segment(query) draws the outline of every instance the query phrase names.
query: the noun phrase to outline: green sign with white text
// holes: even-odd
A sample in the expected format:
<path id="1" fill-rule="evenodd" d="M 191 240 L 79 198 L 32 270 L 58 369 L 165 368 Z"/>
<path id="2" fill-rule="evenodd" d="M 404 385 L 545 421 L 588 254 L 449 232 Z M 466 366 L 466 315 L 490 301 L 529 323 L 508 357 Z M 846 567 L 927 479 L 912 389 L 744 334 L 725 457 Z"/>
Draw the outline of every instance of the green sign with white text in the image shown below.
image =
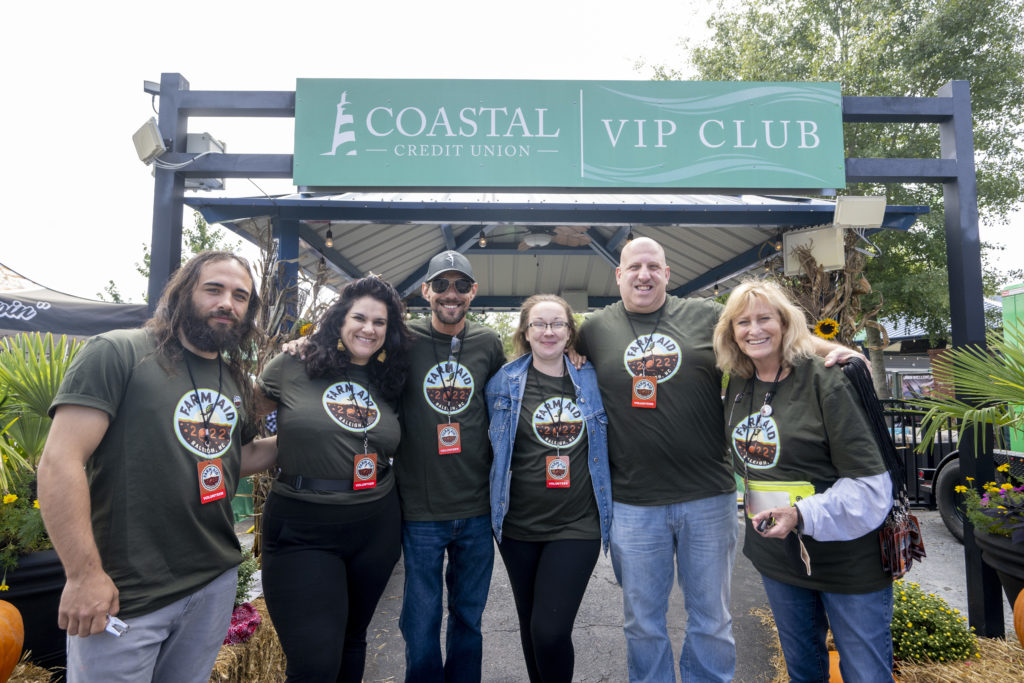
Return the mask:
<path id="1" fill-rule="evenodd" d="M 730 189 L 820 189 L 846 186 L 840 88 L 838 83 L 770 83 L 722 82 L 298 79 L 296 90 L 294 183 L 310 187 L 367 188 Z"/>

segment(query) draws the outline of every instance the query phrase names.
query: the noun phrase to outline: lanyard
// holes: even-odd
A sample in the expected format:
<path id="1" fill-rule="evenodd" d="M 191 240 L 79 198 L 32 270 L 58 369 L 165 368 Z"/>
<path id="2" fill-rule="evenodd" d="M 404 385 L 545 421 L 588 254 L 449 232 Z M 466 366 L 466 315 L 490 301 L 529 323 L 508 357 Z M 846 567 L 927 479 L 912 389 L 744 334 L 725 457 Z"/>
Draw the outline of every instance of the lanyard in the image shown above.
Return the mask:
<path id="1" fill-rule="evenodd" d="M 654 328 L 650 334 L 646 347 L 641 342 L 628 311 L 625 312 L 626 317 L 637 344 L 640 348 L 642 357 L 645 361 L 649 351 L 653 349 L 654 343 L 654 336 L 660 323 L 664 310 L 668 304 L 667 300 L 659 310 L 656 318 Z M 646 361 L 641 364 L 641 374 L 646 377 Z"/>
<path id="2" fill-rule="evenodd" d="M 351 400 L 363 430 L 363 438 L 364 454 L 369 453 L 368 446 L 369 412 L 369 408 L 368 403 L 366 406 L 360 407 L 355 395 L 352 382 L 346 370 L 343 376 L 348 385 Z M 366 391 L 369 396 L 369 390 L 367 386 Z"/>
<path id="3" fill-rule="evenodd" d="M 203 437 L 205 445 L 209 447 L 210 439 L 210 424 L 209 420 L 212 415 L 214 404 L 211 404 L 204 409 L 192 371 L 188 357 L 189 352 L 184 349 L 183 356 L 193 390 L 195 399 L 199 409 L 204 428 L 204 433 Z M 217 399 L 213 400 L 219 400 L 221 395 L 222 385 L 222 358 L 219 352 L 217 355 L 218 367 L 218 378 Z"/>
<path id="4" fill-rule="evenodd" d="M 555 447 L 556 455 L 560 453 L 561 446 L 557 445 L 557 441 L 561 438 L 561 431 L 562 417 L 564 410 L 564 402 L 567 396 L 566 390 L 566 376 L 564 364 L 563 367 L 563 373 L 560 377 L 558 413 L 557 417 L 553 420 L 555 427 L 556 443 Z M 528 370 L 526 384 L 529 385 L 531 377 L 538 390 L 543 405 L 545 401 L 544 397 L 544 390 L 537 375 L 538 371 L 531 364 Z"/>
<path id="5" fill-rule="evenodd" d="M 737 395 L 730 410 L 729 424 L 731 429 L 733 410 L 740 402 L 749 389 L 750 398 L 748 412 L 745 418 L 744 450 L 748 455 L 751 450 L 751 426 L 750 421 L 753 410 L 754 385 L 757 374 L 755 370 L 744 390 Z M 765 394 L 762 406 L 758 412 L 758 416 L 754 418 L 755 426 L 759 427 L 761 417 L 769 417 L 773 411 L 771 405 L 779 384 L 782 370 L 781 364 L 769 389 Z M 744 468 L 744 487 L 749 491 L 749 484 L 747 458 L 744 454 L 741 458 Z"/>
<path id="6" fill-rule="evenodd" d="M 456 378 L 461 367 L 461 357 L 464 347 L 463 340 L 457 335 L 452 335 L 449 351 L 448 362 L 450 363 L 454 362 L 455 368 L 451 375 L 451 386 L 449 387 L 445 380 L 445 372 L 439 372 L 444 398 L 446 415 L 449 423 L 451 423 L 452 394 L 456 383 Z M 435 360 L 436 366 L 440 369 L 441 362 L 437 354 L 437 348 L 434 342 L 434 329 L 431 323 L 429 330 L 431 341 L 431 348 Z M 465 327 L 463 333 L 465 335 Z"/>

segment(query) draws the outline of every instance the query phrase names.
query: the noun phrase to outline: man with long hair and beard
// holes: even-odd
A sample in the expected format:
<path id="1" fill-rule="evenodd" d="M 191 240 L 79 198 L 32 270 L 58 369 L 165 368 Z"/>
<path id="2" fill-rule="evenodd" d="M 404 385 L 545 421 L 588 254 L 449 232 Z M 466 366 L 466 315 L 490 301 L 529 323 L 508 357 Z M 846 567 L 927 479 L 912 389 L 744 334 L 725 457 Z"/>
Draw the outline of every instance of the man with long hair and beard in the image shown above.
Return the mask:
<path id="1" fill-rule="evenodd" d="M 252 384 L 246 360 L 260 331 L 252 324 L 259 304 L 248 262 L 230 253 L 211 251 L 192 257 L 168 282 L 153 317 L 140 329 L 114 331 L 93 337 L 75 358 L 50 409 L 53 421 L 38 471 L 40 511 L 67 575 L 57 621 L 68 633 L 68 681 L 206 681 L 230 623 L 240 554 L 230 503 L 240 477 L 269 467 L 277 456 L 274 439 L 252 441 Z"/>

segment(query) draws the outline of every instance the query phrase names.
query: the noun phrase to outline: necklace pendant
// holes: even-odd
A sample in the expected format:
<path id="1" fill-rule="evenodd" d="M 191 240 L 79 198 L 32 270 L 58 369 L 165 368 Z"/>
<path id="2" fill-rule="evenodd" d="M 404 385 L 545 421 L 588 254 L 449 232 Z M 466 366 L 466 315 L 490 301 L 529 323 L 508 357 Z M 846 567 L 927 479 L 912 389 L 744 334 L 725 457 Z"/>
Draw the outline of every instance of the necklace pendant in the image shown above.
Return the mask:
<path id="1" fill-rule="evenodd" d="M 766 404 L 761 407 L 760 412 L 760 416 L 767 417 L 771 416 L 773 411 L 771 405 Z"/>

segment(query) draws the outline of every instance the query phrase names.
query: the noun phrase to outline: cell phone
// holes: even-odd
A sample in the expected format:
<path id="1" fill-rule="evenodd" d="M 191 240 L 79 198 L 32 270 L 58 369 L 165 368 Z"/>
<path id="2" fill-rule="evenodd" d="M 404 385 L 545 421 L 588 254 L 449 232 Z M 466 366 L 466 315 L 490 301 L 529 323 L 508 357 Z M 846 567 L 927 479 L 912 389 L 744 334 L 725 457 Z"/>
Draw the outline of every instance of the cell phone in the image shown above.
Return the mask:
<path id="1" fill-rule="evenodd" d="M 114 616 L 108 615 L 105 628 L 105 631 L 116 637 L 120 637 L 129 630 L 129 625 L 122 620 Z"/>
<path id="2" fill-rule="evenodd" d="M 776 520 L 771 514 L 769 516 L 761 520 L 756 526 L 756 530 L 762 533 L 768 528 L 775 525 Z"/>

